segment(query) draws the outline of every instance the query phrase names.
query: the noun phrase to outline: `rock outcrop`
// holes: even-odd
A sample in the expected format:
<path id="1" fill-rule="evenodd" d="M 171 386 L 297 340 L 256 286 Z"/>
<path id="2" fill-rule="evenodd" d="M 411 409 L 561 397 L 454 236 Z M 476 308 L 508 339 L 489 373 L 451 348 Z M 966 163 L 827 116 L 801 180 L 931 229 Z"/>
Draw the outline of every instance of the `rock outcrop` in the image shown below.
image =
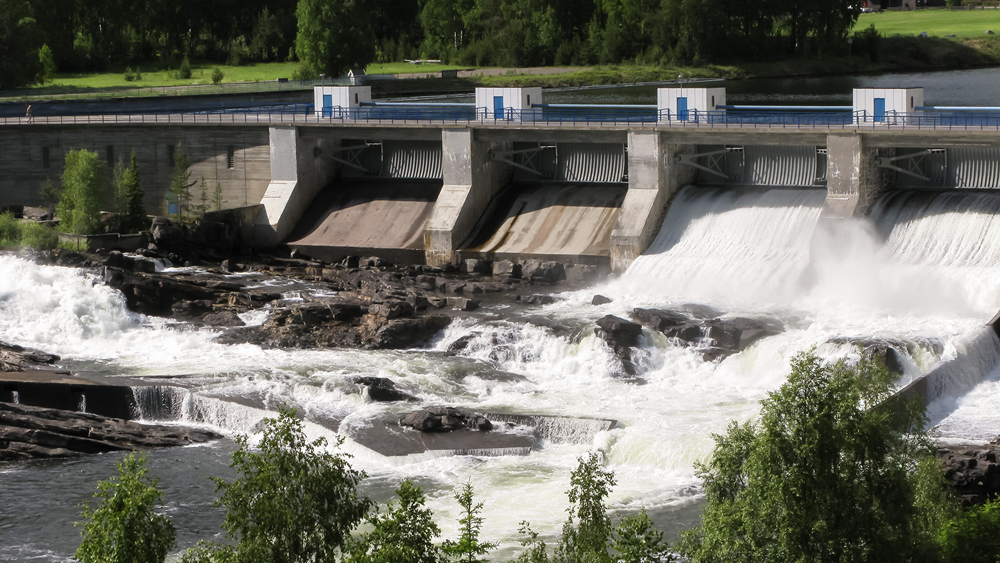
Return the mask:
<path id="1" fill-rule="evenodd" d="M 961 500 L 963 506 L 980 505 L 1000 494 L 1000 467 L 997 462 L 1000 452 L 1000 440 L 994 440 L 994 443 L 981 446 L 962 446 L 942 447 L 937 450 L 937 456 L 942 464 L 946 480 Z"/>
<path id="2" fill-rule="evenodd" d="M 148 425 L 85 413 L 43 408 L 0 402 L 0 461 L 33 458 L 48 458 L 71 457 L 87 454 L 184 445 L 217 439 L 221 436 L 213 432 L 174 426 Z"/>
<path id="3" fill-rule="evenodd" d="M 743 350 L 761 338 L 781 333 L 784 329 L 780 322 L 769 319 L 731 318 L 706 318 L 699 315 L 708 312 L 715 313 L 715 311 L 704 311 L 699 307 L 693 307 L 687 314 L 673 310 L 648 309 L 636 308 L 630 314 L 631 318 L 651 330 L 657 331 L 685 346 L 691 347 L 698 351 L 707 362 L 723 358 Z"/>
<path id="4" fill-rule="evenodd" d="M 598 327 L 594 329 L 597 336 L 605 340 L 622 362 L 622 370 L 628 375 L 636 375 L 636 369 L 631 356 L 631 349 L 638 344 L 638 338 L 642 331 L 642 325 L 622 318 L 611 315 L 607 315 L 597 321 Z"/>
<path id="5" fill-rule="evenodd" d="M 41 366 L 50 366 L 61 359 L 59 356 L 41 351 L 7 343 L 0 342 L 0 372 L 19 372 L 24 370 Z"/>

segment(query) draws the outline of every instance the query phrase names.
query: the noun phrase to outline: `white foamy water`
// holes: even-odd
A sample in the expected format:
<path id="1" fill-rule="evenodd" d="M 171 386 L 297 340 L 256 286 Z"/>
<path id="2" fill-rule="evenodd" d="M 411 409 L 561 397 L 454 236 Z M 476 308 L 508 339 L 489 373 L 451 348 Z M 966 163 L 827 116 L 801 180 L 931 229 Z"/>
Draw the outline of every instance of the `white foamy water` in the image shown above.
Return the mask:
<path id="1" fill-rule="evenodd" d="M 555 536 L 564 520 L 569 474 L 580 455 L 593 448 L 602 450 L 619 480 L 610 500 L 617 510 L 644 507 L 671 533 L 695 523 L 698 489 L 692 464 L 710 455 L 713 433 L 722 433 L 731 420 L 747 421 L 758 413 L 760 399 L 784 382 L 791 356 L 811 348 L 828 360 L 858 356 L 857 342 L 888 342 L 901 352 L 902 385 L 937 369 L 940 395 L 930 411 L 946 439 L 979 439 L 997 434 L 1000 376 L 995 369 L 1000 342 L 981 328 L 1000 304 L 1000 236 L 992 222 L 996 196 L 895 196 L 876 207 L 873 220 L 818 224 L 823 190 L 730 190 L 688 187 L 677 196 L 652 247 L 621 278 L 602 287 L 562 295 L 558 303 L 533 310 L 531 314 L 569 327 L 564 335 L 517 316 L 526 310 L 498 306 L 484 316 L 452 322 L 427 349 L 404 351 L 264 350 L 252 345 L 224 346 L 213 341 L 217 332 L 128 313 L 121 297 L 77 270 L 39 266 L 12 256 L 0 257 L 0 339 L 57 353 L 75 370 L 112 375 L 189 375 L 190 391 L 172 391 L 173 411 L 231 433 L 256 431 L 264 410 L 292 403 L 316 421 L 336 421 L 344 433 L 399 416 L 413 405 L 371 403 L 351 380 L 358 376 L 385 376 L 426 405 L 453 405 L 483 412 L 524 413 L 557 417 L 528 456 L 444 456 L 384 457 L 349 440 L 343 446 L 369 475 L 370 494 L 384 501 L 398 481 L 409 476 L 426 489 L 446 538 L 456 536 L 457 506 L 451 496 L 459 485 L 470 480 L 485 503 L 486 539 L 502 541 L 504 558 L 516 550 L 518 522 L 527 520 L 546 537 Z M 634 355 L 640 378 L 624 379 L 612 351 L 593 334 L 594 320 L 608 313 L 626 317 L 634 306 L 669 307 L 689 303 L 709 304 L 725 316 L 769 317 L 785 329 L 720 362 L 705 362 L 696 352 L 647 331 Z M 288 287 L 287 299 L 298 300 L 323 289 Z M 616 299 L 606 306 L 589 305 L 594 292 Z M 459 339 L 470 340 L 457 357 L 445 353 Z M 310 435 L 336 437 L 330 430 L 310 423 Z M 618 426 L 607 432 L 591 419 L 614 419 Z M 242 316 L 249 323 L 263 323 L 266 310 Z"/>

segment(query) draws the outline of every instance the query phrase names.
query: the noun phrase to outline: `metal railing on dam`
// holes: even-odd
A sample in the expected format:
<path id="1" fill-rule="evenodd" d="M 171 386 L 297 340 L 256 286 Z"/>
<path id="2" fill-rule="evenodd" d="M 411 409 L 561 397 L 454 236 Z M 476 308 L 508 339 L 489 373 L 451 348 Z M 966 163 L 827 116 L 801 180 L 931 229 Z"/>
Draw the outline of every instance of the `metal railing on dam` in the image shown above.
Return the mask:
<path id="1" fill-rule="evenodd" d="M 554 126 L 569 127 L 625 127 L 638 126 L 644 128 L 803 129 L 861 129 L 1000 130 L 1000 111 L 976 111 L 889 113 L 876 116 L 864 111 L 815 112 L 803 111 L 689 111 L 681 113 L 669 110 L 618 107 L 562 108 L 545 107 L 522 110 L 508 108 L 500 111 L 469 107 L 398 107 L 324 108 L 322 115 L 317 115 L 312 104 L 283 104 L 254 108 L 234 108 L 193 112 L 117 113 L 0 117 L 0 125 L 147 124 L 269 125 L 315 125 L 363 124 L 420 126 L 425 125 L 494 125 L 508 127 Z"/>

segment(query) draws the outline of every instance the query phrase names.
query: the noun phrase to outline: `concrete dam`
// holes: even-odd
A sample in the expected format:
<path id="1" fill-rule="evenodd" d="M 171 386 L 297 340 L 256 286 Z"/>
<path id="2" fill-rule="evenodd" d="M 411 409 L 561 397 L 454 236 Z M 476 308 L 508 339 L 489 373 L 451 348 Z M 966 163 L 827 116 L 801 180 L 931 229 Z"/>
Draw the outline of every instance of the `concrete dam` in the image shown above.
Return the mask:
<path id="1" fill-rule="evenodd" d="M 192 160 L 192 177 L 221 187 L 227 207 L 260 205 L 254 243 L 263 247 L 285 244 L 307 256 L 334 262 L 348 255 L 376 255 L 393 262 L 441 265 L 468 259 L 552 260 L 570 264 L 590 264 L 622 271 L 652 245 L 682 187 L 714 192 L 780 189 L 815 191 L 821 222 L 868 215 L 881 196 L 900 191 L 982 190 L 1000 187 L 1000 143 L 996 139 L 996 117 L 925 105 L 921 89 L 856 89 L 853 106 L 814 108 L 727 106 L 724 88 L 661 88 L 656 106 L 582 106 L 544 104 L 541 88 L 477 89 L 476 104 L 373 103 L 368 86 L 316 87 L 314 104 L 296 113 L 103 116 L 41 117 L 30 125 L 9 117 L 3 124 L 10 145 L 0 184 L 1 206 L 38 205 L 37 187 L 46 179 L 57 180 L 63 153 L 72 148 L 96 149 L 112 166 L 115 156 L 137 151 L 149 209 L 162 210 L 178 141 Z"/>

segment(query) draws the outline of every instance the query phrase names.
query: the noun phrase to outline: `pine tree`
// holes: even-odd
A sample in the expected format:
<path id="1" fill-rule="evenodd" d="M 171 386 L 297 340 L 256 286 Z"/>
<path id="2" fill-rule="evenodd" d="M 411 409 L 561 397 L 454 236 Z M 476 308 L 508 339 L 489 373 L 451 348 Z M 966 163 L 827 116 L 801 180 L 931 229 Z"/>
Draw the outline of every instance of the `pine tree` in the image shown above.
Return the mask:
<path id="1" fill-rule="evenodd" d="M 191 196 L 190 189 L 197 182 L 190 182 L 191 172 L 189 171 L 190 163 L 183 147 L 183 143 L 178 143 L 175 152 L 175 165 L 174 170 L 171 176 L 170 188 L 168 194 L 168 203 L 177 205 L 179 219 L 183 220 L 186 212 L 190 213 L 190 208 Z"/>
<path id="2" fill-rule="evenodd" d="M 445 541 L 441 551 L 455 558 L 455 561 L 465 563 L 481 563 L 486 561 L 477 557 L 485 555 L 499 545 L 495 542 L 483 542 L 479 540 L 483 520 L 479 515 L 483 507 L 483 503 L 474 503 L 474 490 L 471 484 L 467 482 L 459 493 L 454 496 L 463 509 L 463 516 L 460 520 L 461 536 L 458 542 Z"/>

